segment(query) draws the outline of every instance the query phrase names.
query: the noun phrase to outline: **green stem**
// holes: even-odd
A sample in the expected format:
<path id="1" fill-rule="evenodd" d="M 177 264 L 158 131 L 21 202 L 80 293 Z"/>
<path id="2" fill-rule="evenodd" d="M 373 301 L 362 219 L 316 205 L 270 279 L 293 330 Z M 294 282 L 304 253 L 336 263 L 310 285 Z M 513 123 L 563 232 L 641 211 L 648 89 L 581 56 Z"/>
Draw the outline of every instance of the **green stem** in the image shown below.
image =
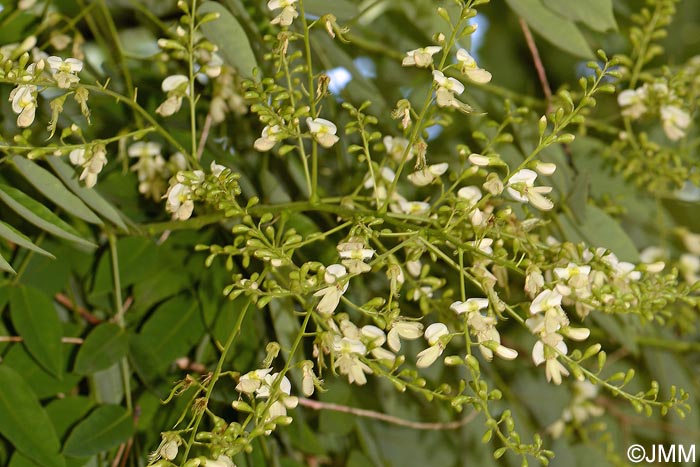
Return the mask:
<path id="1" fill-rule="evenodd" d="M 125 328 L 124 311 L 124 306 L 122 297 L 117 244 L 115 234 L 110 232 L 108 235 L 112 267 L 113 283 L 114 288 L 115 314 L 114 318 L 117 324 L 123 329 Z M 120 367 L 127 409 L 131 414 L 133 410 L 130 382 L 131 373 L 128 360 L 125 356 L 120 361 Z"/>
<path id="2" fill-rule="evenodd" d="M 310 112 L 312 118 L 318 117 L 314 84 L 314 79 L 310 40 L 310 30 L 307 21 L 303 4 L 303 0 L 299 0 L 299 6 L 300 14 L 303 30 L 303 37 L 308 78 L 308 88 Z M 311 170 L 311 187 L 310 200 L 315 203 L 318 202 L 318 143 L 312 139 Z"/>
<path id="3" fill-rule="evenodd" d="M 210 379 L 204 398 L 204 407 L 208 406 L 214 387 L 222 372 L 223 365 L 235 339 L 240 333 L 243 321 L 251 303 L 249 299 L 241 311 L 237 320 L 231 332 L 228 337 L 223 349 L 215 370 Z M 203 416 L 206 410 L 202 410 L 197 412 L 191 434 L 186 446 L 182 461 L 181 466 L 187 461 L 190 450 L 194 443 L 197 432 Z"/>

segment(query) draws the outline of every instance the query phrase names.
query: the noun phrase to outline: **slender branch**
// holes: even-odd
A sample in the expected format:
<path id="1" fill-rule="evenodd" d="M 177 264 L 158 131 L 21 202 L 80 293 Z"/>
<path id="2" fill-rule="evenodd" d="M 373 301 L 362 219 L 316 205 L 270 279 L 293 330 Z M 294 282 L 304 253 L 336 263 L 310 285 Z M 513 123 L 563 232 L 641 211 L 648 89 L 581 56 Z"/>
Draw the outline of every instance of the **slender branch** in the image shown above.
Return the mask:
<path id="1" fill-rule="evenodd" d="M 472 410 L 469 414 L 460 420 L 449 422 L 418 422 L 407 420 L 375 411 L 363 409 L 332 403 L 327 403 L 301 397 L 298 400 L 300 405 L 319 411 L 322 410 L 328 410 L 352 414 L 357 416 L 375 419 L 383 421 L 392 424 L 419 430 L 454 430 L 466 425 L 475 419 L 478 414 L 477 410 Z"/>
<path id="2" fill-rule="evenodd" d="M 25 340 L 20 336 L 0 336 L 0 343 L 6 342 L 15 343 L 22 342 Z M 85 341 L 81 338 L 75 337 L 62 337 L 61 340 L 62 343 L 71 344 L 81 345 Z"/>
<path id="3" fill-rule="evenodd" d="M 529 28 L 525 21 L 521 18 L 519 18 L 520 25 L 524 35 L 527 44 L 533 59 L 534 64 L 537 72 L 538 78 L 541 84 L 544 93 L 547 106 L 547 113 L 552 112 L 552 91 L 547 78 L 545 69 L 538 51 L 536 44 Z"/>
<path id="4" fill-rule="evenodd" d="M 96 317 L 83 307 L 76 305 L 69 297 L 62 293 L 56 293 L 54 296 L 54 300 L 67 308 L 74 310 L 76 312 L 90 324 L 95 325 L 99 324 L 104 321 Z"/>

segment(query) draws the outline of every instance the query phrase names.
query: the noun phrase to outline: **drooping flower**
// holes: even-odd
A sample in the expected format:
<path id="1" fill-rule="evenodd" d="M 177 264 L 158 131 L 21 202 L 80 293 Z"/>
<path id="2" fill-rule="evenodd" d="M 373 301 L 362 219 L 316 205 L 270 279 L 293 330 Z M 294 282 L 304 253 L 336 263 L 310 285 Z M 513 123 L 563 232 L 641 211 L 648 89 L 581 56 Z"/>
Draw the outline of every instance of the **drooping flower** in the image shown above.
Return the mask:
<path id="1" fill-rule="evenodd" d="M 17 120 L 17 126 L 21 128 L 29 127 L 34 122 L 37 105 L 37 87 L 34 85 L 19 85 L 10 92 L 9 100 L 12 104 L 12 109 L 15 113 L 19 114 Z"/>
<path id="2" fill-rule="evenodd" d="M 279 125 L 268 125 L 263 128 L 262 132 L 262 136 L 254 141 L 254 148 L 258 151 L 262 152 L 269 151 L 276 143 L 282 139 L 281 136 L 282 130 Z"/>
<path id="3" fill-rule="evenodd" d="M 348 282 L 343 283 L 339 280 L 347 275 L 347 270 L 343 265 L 337 264 L 332 264 L 326 268 L 324 275 L 324 280 L 329 286 L 318 291 L 313 295 L 322 297 L 317 306 L 316 310 L 320 313 L 329 315 L 333 313 L 339 304 L 340 299 L 347 289 Z"/>
<path id="4" fill-rule="evenodd" d="M 428 348 L 418 353 L 416 365 L 419 368 L 425 368 L 431 365 L 443 353 L 446 343 L 441 339 L 449 334 L 448 328 L 442 323 L 434 323 L 426 328 L 424 335 L 429 344 Z"/>
<path id="5" fill-rule="evenodd" d="M 333 345 L 333 349 L 336 354 L 335 363 L 334 361 L 335 368 L 339 370 L 341 374 L 347 375 L 349 383 L 355 383 L 359 385 L 363 385 L 367 383 L 365 373 L 371 374 L 372 370 L 365 363 L 360 360 L 360 356 L 364 356 L 367 352 L 366 346 L 358 339 L 353 339 L 346 337 L 335 336 Z"/>
<path id="6" fill-rule="evenodd" d="M 331 121 L 321 118 L 307 118 L 306 121 L 313 138 L 322 146 L 326 148 L 332 147 L 340 138 L 336 135 L 337 129 L 336 125 Z"/>
<path id="7" fill-rule="evenodd" d="M 477 83 L 484 84 L 490 82 L 492 77 L 491 73 L 484 69 L 478 67 L 475 59 L 464 49 L 460 48 L 457 52 L 456 57 L 460 66 L 460 71 L 471 80 Z"/>
<path id="8" fill-rule="evenodd" d="M 183 97 L 189 94 L 189 80 L 187 76 L 178 74 L 169 76 L 164 79 L 161 86 L 162 90 L 167 93 L 167 98 L 155 111 L 162 116 L 169 116 L 174 114 L 180 110 L 182 103 Z"/>
<path id="9" fill-rule="evenodd" d="M 407 52 L 402 62 L 402 66 L 414 66 L 422 68 L 430 67 L 433 63 L 433 58 L 431 57 L 443 49 L 439 46 L 428 46 L 426 47 L 412 50 Z"/>

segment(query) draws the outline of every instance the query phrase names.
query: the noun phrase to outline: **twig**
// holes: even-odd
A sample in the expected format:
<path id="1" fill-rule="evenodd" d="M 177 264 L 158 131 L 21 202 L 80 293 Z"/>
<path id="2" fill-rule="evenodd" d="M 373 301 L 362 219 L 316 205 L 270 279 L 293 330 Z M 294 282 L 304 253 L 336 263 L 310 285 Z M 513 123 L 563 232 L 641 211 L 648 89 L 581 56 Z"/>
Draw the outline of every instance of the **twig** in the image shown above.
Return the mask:
<path id="1" fill-rule="evenodd" d="M 62 343 L 75 344 L 79 345 L 84 343 L 84 339 L 76 337 L 62 337 L 61 340 Z M 12 342 L 14 343 L 19 342 L 23 342 L 24 339 L 20 336 L 0 336 L 0 342 Z"/>
<path id="2" fill-rule="evenodd" d="M 73 303 L 71 299 L 65 295 L 61 293 L 55 293 L 54 298 L 57 302 L 66 307 L 75 311 L 82 317 L 90 324 L 95 325 L 99 324 L 103 321 L 92 314 L 86 309 Z"/>
<path id="3" fill-rule="evenodd" d="M 520 25 L 530 52 L 533 58 L 534 65 L 543 90 L 547 106 L 547 113 L 552 112 L 552 92 L 546 74 L 545 69 L 538 51 L 536 44 L 529 28 L 525 21 L 521 18 L 519 18 Z"/>
<path id="4" fill-rule="evenodd" d="M 375 411 L 351 407 L 333 403 L 328 403 L 300 397 L 299 404 L 314 410 L 329 410 L 357 415 L 357 416 L 381 420 L 392 424 L 420 430 L 450 430 L 457 429 L 467 424 L 477 416 L 478 412 L 474 410 L 460 420 L 456 421 L 443 423 L 437 422 L 416 422 L 403 419 Z"/>

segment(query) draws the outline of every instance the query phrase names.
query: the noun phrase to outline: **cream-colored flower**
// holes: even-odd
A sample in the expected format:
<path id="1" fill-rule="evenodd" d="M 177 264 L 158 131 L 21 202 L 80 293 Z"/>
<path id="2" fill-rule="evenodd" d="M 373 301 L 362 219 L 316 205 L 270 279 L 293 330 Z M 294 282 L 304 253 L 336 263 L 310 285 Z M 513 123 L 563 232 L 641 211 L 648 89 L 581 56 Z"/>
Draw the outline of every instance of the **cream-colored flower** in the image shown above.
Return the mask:
<path id="1" fill-rule="evenodd" d="M 465 302 L 457 301 L 453 302 L 450 307 L 457 315 L 461 314 L 477 312 L 488 307 L 489 303 L 488 299 L 484 298 L 469 298 Z"/>
<path id="2" fill-rule="evenodd" d="M 425 186 L 431 184 L 447 171 L 449 164 L 447 163 L 441 163 L 424 167 L 422 170 L 419 170 L 408 175 L 408 179 L 416 186 Z"/>
<path id="3" fill-rule="evenodd" d="M 262 136 L 254 141 L 254 148 L 258 151 L 262 152 L 269 151 L 276 143 L 282 139 L 281 136 L 282 130 L 279 125 L 268 125 L 263 128 L 262 132 Z"/>
<path id="4" fill-rule="evenodd" d="M 436 101 L 438 106 L 443 107 L 454 107 L 460 109 L 465 105 L 454 96 L 459 95 L 464 91 L 464 85 L 454 78 L 447 78 L 440 70 L 433 70 L 433 78 L 438 87 L 436 93 Z"/>
<path id="5" fill-rule="evenodd" d="M 415 49 L 407 52 L 402 62 L 402 66 L 414 66 L 424 68 L 430 67 L 433 63 L 433 55 L 434 55 L 443 49 L 439 46 L 429 46 L 423 48 Z"/>
<path id="6" fill-rule="evenodd" d="M 428 348 L 418 353 L 417 357 L 416 366 L 419 368 L 425 368 L 431 365 L 443 352 L 446 344 L 441 338 L 450 334 L 446 326 L 442 323 L 434 323 L 426 328 L 424 335 L 429 344 Z"/>
<path id="7" fill-rule="evenodd" d="M 492 78 L 491 73 L 484 69 L 478 67 L 475 59 L 464 49 L 460 48 L 457 52 L 456 57 L 460 66 L 460 71 L 472 81 L 482 84 L 490 82 Z"/>
<path id="8" fill-rule="evenodd" d="M 33 85 L 19 85 L 10 92 L 9 99 L 12 104 L 12 109 L 15 113 L 19 114 L 17 120 L 17 126 L 21 128 L 29 127 L 34 122 L 37 105 L 37 87 Z"/>
<path id="9" fill-rule="evenodd" d="M 295 5 L 298 0 L 270 0 L 267 5 L 270 10 L 273 11 L 278 9 L 282 9 L 282 12 L 278 14 L 275 18 L 271 20 L 271 24 L 278 24 L 285 27 L 290 26 L 294 19 L 298 17 L 298 13 Z"/>
<path id="10" fill-rule="evenodd" d="M 340 138 L 336 135 L 337 129 L 336 125 L 330 121 L 322 118 L 307 118 L 306 121 L 313 138 L 322 146 L 326 148 L 332 147 Z"/>
<path id="11" fill-rule="evenodd" d="M 66 89 L 70 87 L 71 84 L 79 82 L 79 77 L 76 75 L 83 69 L 83 61 L 73 58 L 68 58 L 64 60 L 56 56 L 51 56 L 45 59 L 53 73 L 53 76 L 57 83 L 58 87 Z"/>
<path id="12" fill-rule="evenodd" d="M 646 100 L 648 96 L 646 87 L 641 87 L 635 90 L 623 90 L 618 96 L 618 103 L 622 109 L 621 114 L 633 119 L 637 119 L 647 112 Z"/>
<path id="13" fill-rule="evenodd" d="M 342 283 L 340 279 L 347 275 L 347 270 L 343 265 L 337 264 L 332 264 L 326 268 L 324 275 L 324 280 L 329 286 L 318 291 L 313 295 L 322 297 L 315 309 L 320 313 L 328 315 L 333 313 L 337 307 L 342 296 L 348 288 L 348 282 Z"/>
<path id="14" fill-rule="evenodd" d="M 684 137 L 686 133 L 686 130 L 690 124 L 690 115 L 685 111 L 674 105 L 667 105 L 661 107 L 660 111 L 663 129 L 667 137 L 672 141 L 676 141 Z"/>
<path id="15" fill-rule="evenodd" d="M 398 352 L 400 350 L 401 346 L 400 338 L 410 340 L 418 339 L 423 333 L 423 326 L 420 322 L 414 321 L 409 321 L 395 320 L 392 324 L 387 336 L 387 341 L 388 345 L 394 352 Z"/>
<path id="16" fill-rule="evenodd" d="M 537 208 L 543 210 L 549 210 L 553 208 L 553 202 L 541 194 L 550 193 L 553 188 L 544 186 L 535 187 L 534 182 L 538 174 L 530 169 L 522 169 L 513 174 L 508 181 L 507 192 L 515 199 L 524 203 L 528 202 Z"/>

